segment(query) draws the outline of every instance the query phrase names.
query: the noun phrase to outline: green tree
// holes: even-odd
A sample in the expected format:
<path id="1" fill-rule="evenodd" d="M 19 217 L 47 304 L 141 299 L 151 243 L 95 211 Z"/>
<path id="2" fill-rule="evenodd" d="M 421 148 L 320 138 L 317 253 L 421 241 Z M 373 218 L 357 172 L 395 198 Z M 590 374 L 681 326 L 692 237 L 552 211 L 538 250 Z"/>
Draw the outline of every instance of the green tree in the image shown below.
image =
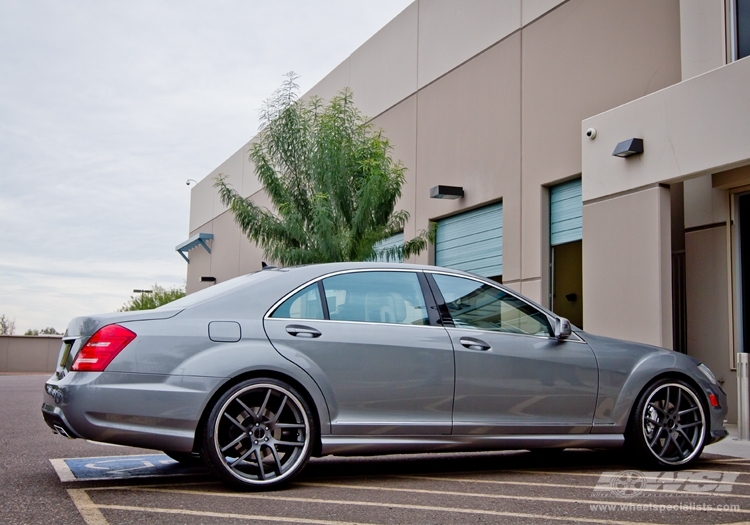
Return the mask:
<path id="1" fill-rule="evenodd" d="M 124 312 L 125 311 L 146 310 L 153 309 L 185 296 L 185 287 L 175 287 L 169 288 L 163 287 L 155 283 L 151 289 L 151 293 L 134 294 L 130 298 L 118 311 Z"/>
<path id="2" fill-rule="evenodd" d="M 262 126 L 258 141 L 248 154 L 258 177 L 274 206 L 275 212 L 262 208 L 242 196 L 226 182 L 226 176 L 220 174 L 215 181 L 221 200 L 233 212 L 236 222 L 249 239 L 259 244 L 268 258 L 283 265 L 370 260 L 382 255 L 389 260 L 403 259 L 424 250 L 434 237 L 434 230 L 424 231 L 401 246 L 378 252 L 377 243 L 402 230 L 409 217 L 408 212 L 394 210 L 404 182 L 405 167 L 391 158 L 392 147 L 382 131 L 374 128 L 354 105 L 352 92 L 346 88 L 326 104 L 318 97 L 300 101 L 294 73 L 289 73 L 288 78 L 266 103 L 261 112 Z"/>

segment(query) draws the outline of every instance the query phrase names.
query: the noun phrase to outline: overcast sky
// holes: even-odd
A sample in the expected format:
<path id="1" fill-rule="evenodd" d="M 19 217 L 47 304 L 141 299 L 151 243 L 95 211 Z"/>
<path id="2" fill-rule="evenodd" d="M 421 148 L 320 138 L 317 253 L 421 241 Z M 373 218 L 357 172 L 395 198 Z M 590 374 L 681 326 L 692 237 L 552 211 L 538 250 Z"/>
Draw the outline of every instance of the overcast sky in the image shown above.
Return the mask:
<path id="1" fill-rule="evenodd" d="M 62 332 L 72 317 L 116 310 L 126 302 L 135 288 L 182 285 L 188 268 L 173 248 L 188 237 L 189 195 L 186 178 L 201 180 L 257 132 L 259 107 L 292 69 L 304 93 L 409 4 L 411 0 L 322 0 L 104 1 L 0 0 L 0 263 L 0 313 L 16 320 L 16 333 L 51 326 Z"/>

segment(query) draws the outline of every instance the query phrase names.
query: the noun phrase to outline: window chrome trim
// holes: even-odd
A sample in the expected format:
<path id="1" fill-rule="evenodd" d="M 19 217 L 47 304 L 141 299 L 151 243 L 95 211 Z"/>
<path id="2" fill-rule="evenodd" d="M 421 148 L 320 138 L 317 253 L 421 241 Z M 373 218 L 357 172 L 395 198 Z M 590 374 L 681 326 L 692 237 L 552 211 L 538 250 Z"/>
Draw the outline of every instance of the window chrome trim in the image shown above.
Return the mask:
<path id="1" fill-rule="evenodd" d="M 271 316 L 280 305 L 292 296 L 303 289 L 324 279 L 335 276 L 349 273 L 378 272 L 399 272 L 414 273 L 418 280 L 418 273 L 425 271 L 417 268 L 356 268 L 358 269 L 339 270 L 320 276 L 305 282 L 304 284 L 296 288 L 284 296 L 270 307 L 264 315 L 262 319 L 289 319 L 287 318 L 272 318 Z M 382 325 L 382 324 L 397 325 L 402 325 L 401 323 L 379 323 L 364 321 L 349 321 L 325 319 L 298 319 L 294 318 L 293 320 L 298 321 L 302 320 L 315 321 L 353 322 Z M 428 326 L 426 325 L 403 325 L 405 326 Z M 427 301 L 424 296 L 425 306 L 427 306 Z M 420 292 L 422 293 L 420 285 Z"/>
<path id="2" fill-rule="evenodd" d="M 402 323 L 375 322 L 371 321 L 353 321 L 345 320 L 323 319 L 307 319 L 293 318 L 270 317 L 264 318 L 264 322 L 267 319 L 273 321 L 278 320 L 290 322 L 291 321 L 298 323 L 302 322 L 319 323 L 317 322 L 330 323 L 363 324 L 368 325 L 385 326 L 394 326 L 418 328 L 422 328 L 445 329 L 441 326 L 435 326 L 427 324 L 422 325 L 418 325 Z"/>
<path id="3" fill-rule="evenodd" d="M 725 0 L 725 10 L 726 14 L 725 19 L 726 27 L 726 57 L 725 64 L 728 64 L 737 61 L 739 53 L 737 8 L 736 0 Z"/>

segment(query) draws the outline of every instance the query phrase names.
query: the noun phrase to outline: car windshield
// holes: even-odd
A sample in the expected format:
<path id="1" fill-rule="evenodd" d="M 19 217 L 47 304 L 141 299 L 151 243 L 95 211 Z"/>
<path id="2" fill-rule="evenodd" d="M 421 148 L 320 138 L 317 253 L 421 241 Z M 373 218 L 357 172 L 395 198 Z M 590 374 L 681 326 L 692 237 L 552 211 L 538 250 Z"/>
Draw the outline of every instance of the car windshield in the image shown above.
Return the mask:
<path id="1" fill-rule="evenodd" d="M 209 287 L 186 296 L 182 298 L 159 307 L 158 309 L 181 309 L 214 299 L 239 287 L 252 282 L 259 282 L 279 275 L 285 270 L 264 270 L 235 278 Z"/>

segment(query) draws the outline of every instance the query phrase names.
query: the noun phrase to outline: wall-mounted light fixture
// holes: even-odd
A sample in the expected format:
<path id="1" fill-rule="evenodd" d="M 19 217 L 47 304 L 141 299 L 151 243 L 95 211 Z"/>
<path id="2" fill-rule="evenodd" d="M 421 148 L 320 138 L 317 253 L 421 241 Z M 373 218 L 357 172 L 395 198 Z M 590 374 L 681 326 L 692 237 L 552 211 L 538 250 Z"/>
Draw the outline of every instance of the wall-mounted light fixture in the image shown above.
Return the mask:
<path id="1" fill-rule="evenodd" d="M 201 282 L 210 282 L 215 283 L 217 279 L 215 278 L 217 277 L 209 276 L 202 276 L 201 278 Z"/>
<path id="2" fill-rule="evenodd" d="M 456 199 L 464 197 L 464 191 L 462 187 L 438 185 L 434 187 L 430 188 L 430 198 L 441 199 Z"/>
<path id="3" fill-rule="evenodd" d="M 632 138 L 618 143 L 612 155 L 623 158 L 638 154 L 644 153 L 643 140 L 639 138 Z"/>

